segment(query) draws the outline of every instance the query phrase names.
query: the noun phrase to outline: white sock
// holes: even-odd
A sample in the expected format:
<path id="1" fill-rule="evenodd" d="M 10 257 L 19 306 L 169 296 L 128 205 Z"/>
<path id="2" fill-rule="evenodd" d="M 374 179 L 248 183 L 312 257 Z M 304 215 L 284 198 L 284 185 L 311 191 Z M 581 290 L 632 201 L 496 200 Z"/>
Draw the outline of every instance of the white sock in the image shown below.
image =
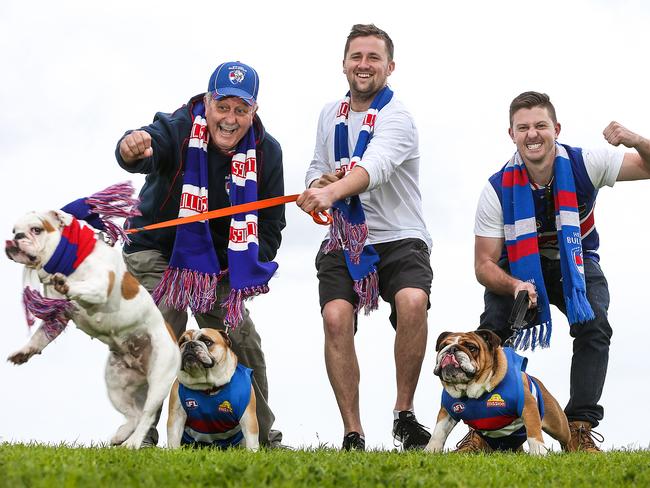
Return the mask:
<path id="1" fill-rule="evenodd" d="M 399 412 L 401 412 L 397 410 L 393 410 L 394 418 L 394 420 L 397 420 L 399 417 Z M 414 415 L 414 408 L 409 408 L 411 409 L 407 409 L 407 411 L 411 411 Z"/>

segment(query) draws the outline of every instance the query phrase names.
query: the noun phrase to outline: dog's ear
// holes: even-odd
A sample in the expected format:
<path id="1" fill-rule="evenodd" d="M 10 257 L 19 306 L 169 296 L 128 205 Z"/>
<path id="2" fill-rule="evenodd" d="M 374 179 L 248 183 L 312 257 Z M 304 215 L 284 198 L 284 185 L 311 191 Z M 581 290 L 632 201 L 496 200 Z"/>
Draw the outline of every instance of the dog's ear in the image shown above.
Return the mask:
<path id="1" fill-rule="evenodd" d="M 222 336 L 228 347 L 231 348 L 232 346 L 232 342 L 230 338 L 226 331 L 222 330 L 218 330 L 218 331 Z"/>
<path id="2" fill-rule="evenodd" d="M 43 220 L 45 226 L 47 231 L 51 232 L 46 226 L 45 221 L 49 222 L 56 229 L 60 229 L 70 224 L 72 220 L 71 215 L 59 210 L 51 210 L 46 213 Z"/>
<path id="3" fill-rule="evenodd" d="M 484 330 L 477 330 L 473 332 L 480 337 L 485 341 L 488 346 L 489 350 L 493 350 L 501 346 L 501 340 L 497 334 L 490 330 L 482 329 Z"/>
<path id="4" fill-rule="evenodd" d="M 453 333 L 448 331 L 440 334 L 437 340 L 436 345 L 436 351 L 439 351 L 440 349 L 441 342 L 447 337 Z"/>
<path id="5" fill-rule="evenodd" d="M 43 227 L 44 228 L 46 232 L 51 233 L 56 231 L 58 227 L 59 226 L 55 224 L 55 221 L 49 217 L 49 212 L 47 216 L 41 216 L 40 220 L 41 220 Z"/>

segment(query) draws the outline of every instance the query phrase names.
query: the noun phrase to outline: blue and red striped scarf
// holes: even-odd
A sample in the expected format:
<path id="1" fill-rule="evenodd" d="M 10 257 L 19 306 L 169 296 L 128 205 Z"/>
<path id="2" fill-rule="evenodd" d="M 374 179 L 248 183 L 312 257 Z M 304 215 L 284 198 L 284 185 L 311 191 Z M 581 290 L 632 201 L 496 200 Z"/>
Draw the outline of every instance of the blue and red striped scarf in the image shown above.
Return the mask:
<path id="1" fill-rule="evenodd" d="M 511 274 L 520 280 L 531 282 L 536 288 L 538 296 L 538 326 L 519 331 L 514 342 L 514 347 L 520 349 L 534 348 L 538 345 L 545 347 L 549 347 L 552 328 L 550 305 L 543 278 L 539 253 L 534 201 L 526 167 L 520 155 L 517 151 L 503 169 L 502 190 L 502 203 L 504 222 L 505 241 Z M 583 323 L 595 317 L 587 298 L 584 271 L 580 225 L 575 185 L 570 160 L 565 148 L 556 143 L 556 156 L 554 162 L 554 183 L 553 187 L 556 225 L 560 255 L 563 292 L 565 300 L 569 324 Z"/>
<path id="2" fill-rule="evenodd" d="M 343 250 L 348 270 L 354 282 L 354 290 L 359 299 L 355 307 L 355 312 L 363 309 L 366 315 L 378 307 L 379 286 L 376 266 L 379 261 L 379 256 L 374 248 L 366 243 L 368 232 L 360 197 L 357 195 L 335 202 L 331 211 L 333 220 L 330 230 L 329 240 L 324 249 L 325 253 L 335 250 Z M 371 139 L 378 112 L 392 100 L 393 93 L 387 85 L 374 98 L 364 118 L 352 158 L 349 157 L 348 120 L 350 108 L 350 93 L 348 92 L 339 107 L 337 114 L 337 124 L 335 128 L 334 147 L 335 164 L 338 171 L 343 171 L 346 175 L 360 161 Z"/>
<path id="3" fill-rule="evenodd" d="M 228 250 L 228 270 L 222 270 L 215 250 L 207 220 L 177 226 L 175 241 L 168 268 L 153 294 L 155 301 L 175 309 L 184 311 L 189 307 L 193 313 L 206 313 L 217 305 L 217 284 L 228 273 L 231 290 L 225 301 L 221 304 L 226 310 L 225 323 L 234 329 L 243 319 L 243 300 L 268 291 L 268 282 L 279 266 L 274 262 L 259 262 L 258 219 L 257 210 L 246 213 L 234 215 L 231 220 Z M 198 102 L 192 110 L 194 120 L 190 135 L 185 164 L 179 218 L 208 212 L 208 135 L 204 102 Z M 257 167 L 255 133 L 252 125 L 240 142 L 231 163 L 231 176 L 230 199 L 232 206 L 257 200 Z"/>
<path id="4" fill-rule="evenodd" d="M 49 274 L 61 273 L 68 276 L 74 272 L 81 263 L 94 249 L 97 241 L 95 231 L 90 225 L 80 221 L 73 216 L 70 223 L 62 229 L 60 240 L 53 254 L 43 268 Z"/>

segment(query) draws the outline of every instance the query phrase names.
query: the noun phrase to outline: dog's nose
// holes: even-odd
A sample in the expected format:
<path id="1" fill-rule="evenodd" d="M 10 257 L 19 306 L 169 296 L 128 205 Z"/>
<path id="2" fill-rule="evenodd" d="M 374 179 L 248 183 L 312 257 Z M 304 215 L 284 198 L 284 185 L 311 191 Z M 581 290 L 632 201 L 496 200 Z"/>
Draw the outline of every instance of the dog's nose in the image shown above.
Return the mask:
<path id="1" fill-rule="evenodd" d="M 26 234 L 24 233 L 17 233 L 16 235 L 15 233 L 14 240 L 17 241 L 21 239 L 24 239 L 26 236 Z"/>

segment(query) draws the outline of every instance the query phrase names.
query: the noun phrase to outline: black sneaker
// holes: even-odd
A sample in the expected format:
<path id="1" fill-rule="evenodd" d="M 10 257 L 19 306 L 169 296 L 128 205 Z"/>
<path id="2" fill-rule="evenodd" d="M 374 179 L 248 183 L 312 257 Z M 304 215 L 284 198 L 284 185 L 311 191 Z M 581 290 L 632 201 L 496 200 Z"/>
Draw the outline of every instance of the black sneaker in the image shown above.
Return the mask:
<path id="1" fill-rule="evenodd" d="M 406 450 L 413 449 L 423 449 L 429 442 L 431 435 L 417 420 L 413 412 L 409 411 L 401 411 L 398 415 L 398 419 L 394 420 L 392 432 L 394 439 L 402 443 L 402 448 Z"/>
<path id="2" fill-rule="evenodd" d="M 365 451 L 365 439 L 357 432 L 349 432 L 344 436 L 342 446 L 342 450 L 350 451 L 352 450 L 361 451 Z"/>

